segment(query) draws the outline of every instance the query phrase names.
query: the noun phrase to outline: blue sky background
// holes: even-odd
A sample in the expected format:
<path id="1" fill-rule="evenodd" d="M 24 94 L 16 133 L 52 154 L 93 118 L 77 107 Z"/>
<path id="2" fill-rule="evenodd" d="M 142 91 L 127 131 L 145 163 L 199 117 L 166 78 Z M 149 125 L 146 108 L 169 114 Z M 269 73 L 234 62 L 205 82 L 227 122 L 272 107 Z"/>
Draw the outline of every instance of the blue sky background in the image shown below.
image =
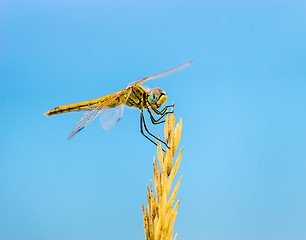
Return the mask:
<path id="1" fill-rule="evenodd" d="M 179 174 L 183 176 L 178 198 L 182 199 L 175 226 L 179 239 L 242 240 L 291 240 L 306 239 L 306 43 L 306 1 L 300 1 L 137 1 L 34 1 L 3 0 L 1 6 L 1 16 L 0 145 L 0 240 L 31 240 L 144 239 L 141 204 L 146 202 L 146 186 L 153 175 L 152 161 L 157 149 L 139 133 L 139 110 L 126 109 L 122 120 L 110 131 L 102 131 L 97 118 L 84 130 L 67 142 L 67 138 L 81 114 L 75 113 L 47 118 L 42 114 L 54 107 L 94 99 L 125 88 L 129 82 L 165 71 L 191 60 L 195 63 L 188 68 L 163 78 L 146 83 L 147 87 L 160 87 L 168 93 L 168 103 L 175 103 L 175 117 L 184 119 L 181 145 L 184 149 Z M 163 128 L 149 125 L 150 130 L 157 135 L 163 134 Z"/>

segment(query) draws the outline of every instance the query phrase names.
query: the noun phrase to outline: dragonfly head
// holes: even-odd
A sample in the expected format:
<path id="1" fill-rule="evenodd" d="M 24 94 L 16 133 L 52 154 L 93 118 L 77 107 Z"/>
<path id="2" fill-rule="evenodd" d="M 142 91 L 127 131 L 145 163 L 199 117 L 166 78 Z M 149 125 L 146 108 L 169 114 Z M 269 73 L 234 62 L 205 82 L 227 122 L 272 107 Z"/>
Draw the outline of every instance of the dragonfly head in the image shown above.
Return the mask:
<path id="1" fill-rule="evenodd" d="M 154 107 L 158 108 L 160 107 L 166 102 L 167 98 L 165 91 L 159 88 L 153 88 L 150 92 L 148 99 L 150 105 L 155 105 Z"/>

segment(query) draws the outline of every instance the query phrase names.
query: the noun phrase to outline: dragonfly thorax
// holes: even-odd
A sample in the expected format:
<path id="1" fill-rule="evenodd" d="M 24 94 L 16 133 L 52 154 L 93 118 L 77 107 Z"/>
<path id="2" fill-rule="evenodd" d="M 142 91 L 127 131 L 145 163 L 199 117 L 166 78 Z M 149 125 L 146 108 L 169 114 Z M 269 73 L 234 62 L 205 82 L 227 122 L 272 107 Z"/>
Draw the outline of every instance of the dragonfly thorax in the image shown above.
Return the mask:
<path id="1" fill-rule="evenodd" d="M 157 108 L 161 107 L 166 101 L 167 99 L 166 92 L 159 88 L 153 88 L 150 92 L 148 99 L 149 104 L 153 105 Z"/>

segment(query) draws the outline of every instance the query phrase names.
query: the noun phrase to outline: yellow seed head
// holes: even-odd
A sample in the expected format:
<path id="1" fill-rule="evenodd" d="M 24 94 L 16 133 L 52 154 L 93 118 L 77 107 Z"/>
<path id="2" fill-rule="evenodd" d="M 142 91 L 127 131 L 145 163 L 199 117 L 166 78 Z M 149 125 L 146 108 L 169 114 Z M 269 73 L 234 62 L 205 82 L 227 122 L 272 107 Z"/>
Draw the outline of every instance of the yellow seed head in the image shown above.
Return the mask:
<path id="1" fill-rule="evenodd" d="M 148 196 L 147 194 L 148 206 L 145 211 L 143 204 L 142 206 L 145 234 L 146 240 L 167 240 L 176 239 L 177 234 L 173 238 L 173 229 L 180 200 L 172 207 L 182 178 L 182 175 L 171 193 L 170 192 L 174 178 L 177 172 L 181 159 L 182 149 L 181 149 L 173 166 L 173 158 L 180 141 L 182 125 L 182 121 L 181 119 L 174 129 L 175 121 L 173 114 L 171 114 L 166 116 L 165 126 L 164 130 L 165 138 L 169 147 L 163 155 L 162 148 L 160 142 L 158 142 L 157 149 L 157 159 L 153 157 L 154 179 L 154 186 L 155 194 L 154 194 L 151 182 L 148 188 Z"/>

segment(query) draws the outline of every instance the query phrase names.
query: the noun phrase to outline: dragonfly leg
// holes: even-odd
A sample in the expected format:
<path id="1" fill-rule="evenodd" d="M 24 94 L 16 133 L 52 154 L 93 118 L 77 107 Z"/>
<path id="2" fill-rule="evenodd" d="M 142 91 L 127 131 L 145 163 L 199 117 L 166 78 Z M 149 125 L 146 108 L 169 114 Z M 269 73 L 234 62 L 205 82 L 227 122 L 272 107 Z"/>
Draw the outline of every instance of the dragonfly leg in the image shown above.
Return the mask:
<path id="1" fill-rule="evenodd" d="M 166 114 L 173 113 L 173 111 L 167 112 L 169 111 L 167 111 L 169 107 L 173 107 L 175 105 L 168 105 L 170 106 L 166 106 L 162 111 L 155 110 L 157 109 L 152 109 L 156 114 L 161 115 L 162 115 L 161 117 L 156 120 L 153 116 L 150 110 L 151 109 L 146 109 L 148 112 L 150 116 L 151 120 L 153 124 L 160 124 L 165 122 L 165 120 L 161 121 L 160 121 Z"/>
<path id="2" fill-rule="evenodd" d="M 160 117 L 156 120 L 153 116 L 150 110 L 151 109 L 147 109 L 148 112 L 150 116 L 151 122 L 154 124 L 160 124 L 165 122 L 165 120 L 161 121 L 161 119 L 167 114 L 171 112 L 164 112 L 161 117 Z"/>
<path id="3" fill-rule="evenodd" d="M 173 108 L 174 107 L 173 103 L 172 105 L 168 105 L 165 107 L 163 107 L 165 108 L 160 111 L 154 108 L 150 108 L 154 111 L 155 114 L 160 115 L 164 114 L 164 111 L 165 113 L 168 109 L 168 108 L 172 107 Z M 173 110 L 170 112 L 173 113 Z"/>
<path id="4" fill-rule="evenodd" d="M 143 126 L 145 130 L 150 136 L 151 136 L 162 143 L 168 148 L 169 148 L 166 142 L 163 141 L 158 138 L 149 132 L 146 126 L 143 114 L 143 112 L 141 109 L 140 124 L 140 128 L 142 135 L 146 137 L 149 140 L 155 145 L 157 146 L 157 143 L 156 143 L 146 135 L 145 135 L 143 131 Z M 163 151 L 165 152 L 164 149 Z"/>

